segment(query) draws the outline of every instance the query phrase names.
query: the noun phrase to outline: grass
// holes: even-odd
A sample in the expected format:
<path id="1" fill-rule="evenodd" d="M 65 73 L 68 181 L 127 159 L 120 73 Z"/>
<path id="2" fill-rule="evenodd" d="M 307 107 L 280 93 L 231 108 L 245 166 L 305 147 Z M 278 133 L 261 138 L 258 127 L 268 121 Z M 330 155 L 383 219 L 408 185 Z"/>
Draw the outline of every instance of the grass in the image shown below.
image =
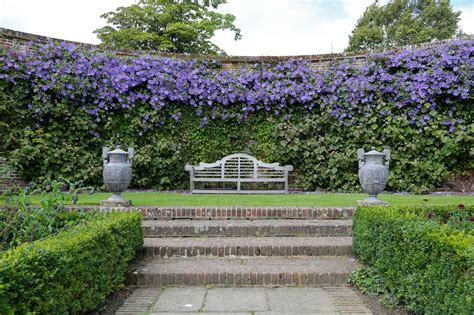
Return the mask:
<path id="1" fill-rule="evenodd" d="M 133 206 L 322 206 L 355 206 L 357 201 L 364 199 L 369 195 L 363 194 L 329 193 L 311 193 L 285 194 L 242 195 L 232 194 L 218 194 L 194 195 L 187 193 L 165 192 L 126 192 L 121 195 L 127 199 L 132 200 Z M 474 205 L 474 195 L 416 195 L 380 194 L 379 199 L 387 202 L 391 205 L 418 205 L 422 204 L 433 205 L 455 205 L 459 204 L 470 205 Z M 80 194 L 77 205 L 99 205 L 101 201 L 107 199 L 111 193 L 96 193 L 91 195 L 87 194 Z M 32 203 L 39 203 L 39 197 L 32 197 Z M 0 204 L 5 204 L 4 197 L 0 195 Z"/>
<path id="2" fill-rule="evenodd" d="M 334 193 L 322 194 L 310 193 L 278 195 L 267 194 L 261 195 L 239 195 L 235 194 L 229 195 L 210 195 L 197 195 L 167 192 L 127 192 L 122 194 L 124 198 L 132 200 L 133 205 L 138 206 L 352 206 L 356 205 L 357 200 L 361 200 L 366 198 L 367 194 L 342 194 Z M 429 195 L 410 195 L 380 194 L 380 199 L 387 202 L 391 205 L 417 205 L 425 203 L 429 205 L 444 205 L 455 204 L 474 205 L 474 196 L 460 195 L 439 196 Z M 97 193 L 92 195 L 84 194 L 79 195 L 78 205 L 99 205 L 101 200 L 107 199 L 110 195 L 109 193 Z"/>

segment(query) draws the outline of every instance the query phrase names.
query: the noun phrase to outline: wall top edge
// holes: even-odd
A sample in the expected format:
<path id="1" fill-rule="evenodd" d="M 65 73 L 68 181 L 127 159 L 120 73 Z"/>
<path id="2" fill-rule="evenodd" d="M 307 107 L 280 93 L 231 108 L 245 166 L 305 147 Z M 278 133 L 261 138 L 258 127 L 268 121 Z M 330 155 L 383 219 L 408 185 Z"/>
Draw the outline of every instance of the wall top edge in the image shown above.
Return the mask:
<path id="1" fill-rule="evenodd" d="M 119 55 L 130 56 L 140 56 L 147 55 L 183 59 L 200 59 L 217 60 L 223 62 L 234 63 L 269 62 L 276 62 L 281 60 L 296 59 L 302 59 L 310 61 L 319 62 L 330 61 L 334 59 L 363 59 L 370 55 L 384 52 L 382 51 L 370 51 L 362 53 L 329 53 L 323 54 L 301 55 L 273 56 L 233 56 L 229 55 L 223 56 L 219 56 L 192 54 L 172 53 L 167 53 L 151 51 L 117 50 L 99 45 L 66 40 L 9 29 L 0 27 L 0 39 L 4 38 L 14 41 L 46 43 L 50 41 L 71 43 L 78 46 L 90 49 L 95 49 L 107 51 L 113 51 Z M 427 47 L 433 47 L 447 43 L 456 40 L 474 40 L 474 34 L 471 34 L 452 39 L 427 43 L 416 45 L 399 47 L 387 51 L 395 51 Z"/>

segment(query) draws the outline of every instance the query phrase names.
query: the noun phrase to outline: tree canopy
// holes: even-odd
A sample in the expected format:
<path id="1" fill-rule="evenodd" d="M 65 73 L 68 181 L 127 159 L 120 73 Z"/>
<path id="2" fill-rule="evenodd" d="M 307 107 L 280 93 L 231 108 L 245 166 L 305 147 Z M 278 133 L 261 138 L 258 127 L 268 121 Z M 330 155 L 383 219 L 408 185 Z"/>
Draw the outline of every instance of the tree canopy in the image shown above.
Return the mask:
<path id="1" fill-rule="evenodd" d="M 389 48 L 439 40 L 448 39 L 454 36 L 458 30 L 458 25 L 460 12 L 454 12 L 449 0 L 390 0 L 387 4 L 380 6 L 377 0 L 368 7 L 358 22 L 355 28 L 349 38 L 349 44 L 345 51 L 351 52 L 373 50 L 381 50 Z"/>
<path id="2" fill-rule="evenodd" d="M 226 54 L 223 50 L 210 41 L 217 30 L 230 30 L 234 32 L 236 41 L 241 38 L 240 30 L 234 24 L 235 16 L 228 14 L 223 14 L 213 11 L 209 7 L 216 8 L 221 4 L 226 3 L 226 0 L 184 0 L 180 1 L 172 0 L 139 0 L 137 4 L 126 7 L 119 7 L 113 12 L 104 13 L 101 17 L 107 20 L 108 25 L 94 31 L 103 44 L 109 47 L 121 49 L 148 50 L 177 53 L 210 54 Z"/>

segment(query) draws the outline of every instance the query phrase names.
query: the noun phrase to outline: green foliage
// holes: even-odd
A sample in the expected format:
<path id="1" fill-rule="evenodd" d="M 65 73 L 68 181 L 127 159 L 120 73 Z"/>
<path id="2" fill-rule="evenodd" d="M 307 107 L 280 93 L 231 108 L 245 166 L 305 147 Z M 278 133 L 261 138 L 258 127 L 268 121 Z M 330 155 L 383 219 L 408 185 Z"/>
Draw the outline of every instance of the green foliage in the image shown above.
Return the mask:
<path id="1" fill-rule="evenodd" d="M 30 243 L 25 243 L 5 252 L 0 259 L 0 312 L 4 314 L 15 313 L 22 314 L 30 312 L 44 314 L 84 313 L 95 309 L 101 305 L 111 291 L 123 285 L 125 272 L 129 261 L 135 256 L 135 252 L 142 247 L 143 239 L 141 224 L 141 215 L 137 213 L 107 213 L 88 223 L 60 233 L 55 236 Z"/>
<path id="2" fill-rule="evenodd" d="M 373 268 L 361 268 L 351 273 L 349 280 L 349 283 L 356 285 L 360 290 L 364 294 L 381 294 L 385 292 L 385 289 L 381 281 L 380 276 Z"/>
<path id="3" fill-rule="evenodd" d="M 0 180 L 2 177 L 6 177 L 5 178 L 9 176 L 12 170 L 11 166 L 8 165 L 6 159 L 2 157 L 0 157 Z"/>
<path id="4" fill-rule="evenodd" d="M 471 231 L 457 229 L 456 224 L 440 223 L 445 218 L 472 225 L 471 219 L 474 215 L 474 207 L 466 207 L 460 210 L 453 207 L 368 207 L 359 207 L 356 213 L 353 229 L 353 243 L 354 251 L 371 270 L 370 274 L 365 274 L 369 280 L 363 279 L 365 275 L 355 275 L 355 282 L 370 290 L 374 279 L 378 279 L 377 291 L 384 291 L 413 311 L 419 313 L 471 314 L 474 309 L 474 301 L 472 295 L 474 281 L 472 273 L 474 269 L 474 236 Z"/>
<path id="5" fill-rule="evenodd" d="M 396 191 L 426 192 L 442 182 L 454 171 L 462 171 L 473 167 L 473 160 L 467 158 L 474 139 L 471 135 L 474 130 L 461 131 L 453 135 L 439 125 L 424 126 L 421 130 L 399 119 L 360 118 L 360 123 L 350 125 L 339 122 L 328 113 L 294 113 L 289 120 L 262 114 L 254 115 L 246 121 L 239 122 L 235 119 L 226 121 L 213 120 L 203 127 L 192 112 L 184 112 L 179 122 L 168 124 L 138 137 L 142 127 L 139 121 L 130 120 L 135 115 L 114 115 L 100 130 L 102 138 L 87 136 L 88 132 L 75 126 L 71 121 L 70 129 L 58 130 L 63 128 L 61 116 L 35 130 L 19 126 L 6 133 L 7 140 L 5 144 L 7 158 L 17 169 L 22 177 L 28 180 L 35 180 L 37 176 L 69 178 L 72 182 L 81 179 L 89 185 L 102 186 L 101 146 L 119 143 L 137 148 L 132 187 L 163 189 L 188 189 L 189 174 L 183 170 L 186 163 L 213 162 L 231 153 L 242 152 L 251 154 L 264 161 L 295 165 L 295 170 L 291 173 L 290 186 L 307 190 L 322 190 L 351 192 L 360 191 L 357 172 L 356 150 L 369 144 L 378 148 L 391 147 L 393 153 L 387 190 Z"/>
<path id="6" fill-rule="evenodd" d="M 0 133 L 0 146 L 5 149 L 9 162 L 13 168 L 18 169 L 21 176 L 27 181 L 38 181 L 38 177 L 51 178 L 57 178 L 64 174 L 66 178 L 72 182 L 83 181 L 87 183 L 98 182 L 102 176 L 102 169 L 99 163 L 90 163 L 90 161 L 100 161 L 102 143 L 101 139 L 89 136 L 89 129 L 94 127 L 87 115 L 82 109 L 67 102 L 57 101 L 42 104 L 51 110 L 52 114 L 45 122 L 45 126 L 31 126 L 23 125 L 20 129 L 17 124 L 25 114 L 23 108 L 17 104 L 31 97 L 32 102 L 37 102 L 36 97 L 32 97 L 29 88 L 19 83 L 14 90 L 10 91 L 6 85 L 0 84 L 0 111 L 6 119 L 0 119 L 0 129 L 10 131 Z"/>
<path id="7" fill-rule="evenodd" d="M 104 45 L 115 48 L 142 50 L 152 50 L 176 53 L 213 54 L 222 54 L 225 52 L 210 41 L 217 30 L 232 30 L 235 34 L 235 40 L 241 39 L 240 30 L 233 24 L 235 16 L 228 14 L 222 14 L 208 9 L 209 1 L 202 4 L 196 1 L 152 0 L 140 0 L 139 2 L 128 7 L 120 7 L 114 12 L 105 13 L 101 17 L 106 19 L 109 25 L 95 30 Z M 214 8 L 226 1 L 211 1 Z"/>
<path id="8" fill-rule="evenodd" d="M 275 139 L 274 156 L 278 156 L 278 161 L 294 165 L 296 186 L 309 190 L 320 189 L 334 191 L 354 191 L 359 189 L 357 170 L 357 162 L 354 155 L 358 147 L 367 147 L 368 143 L 380 150 L 385 147 L 392 147 L 392 159 L 387 187 L 388 191 L 400 191 L 425 192 L 430 190 L 435 185 L 443 181 L 453 169 L 463 170 L 472 167 L 472 159 L 459 160 L 453 156 L 459 155 L 469 156 L 468 146 L 464 148 L 460 143 L 471 143 L 473 139 L 467 132 L 454 137 L 447 130 L 443 130 L 439 125 L 426 126 L 419 129 L 396 117 L 359 117 L 359 122 L 355 124 L 341 124 L 327 112 L 322 115 L 298 115 L 294 114 L 290 120 L 275 124 Z M 406 174 L 417 174 L 417 176 L 406 176 Z"/>
<path id="9" fill-rule="evenodd" d="M 88 185 L 103 186 L 101 151 L 102 145 L 113 146 L 118 143 L 137 148 L 132 188 L 163 189 L 188 189 L 189 174 L 184 170 L 184 164 L 215 161 L 229 154 L 239 152 L 249 153 L 264 161 L 294 165 L 294 171 L 290 175 L 290 188 L 349 192 L 360 191 L 357 173 L 356 149 L 362 147 L 391 148 L 393 152 L 387 191 L 426 192 L 441 184 L 453 174 L 460 174 L 474 168 L 473 152 L 474 140 L 474 109 L 470 87 L 470 73 L 471 43 L 458 46 L 448 45 L 438 49 L 419 50 L 415 53 L 403 52 L 391 57 L 372 56 L 360 67 L 347 64 L 334 64 L 326 72 L 315 74 L 295 60 L 275 65 L 265 64 L 253 66 L 251 71 L 229 72 L 222 70 L 220 63 L 191 61 L 199 67 L 188 73 L 177 71 L 187 64 L 176 60 L 141 58 L 136 59 L 106 58 L 100 53 L 84 53 L 73 47 L 53 46 L 45 50 L 44 55 L 28 58 L 28 66 L 22 67 L 26 61 L 14 59 L 12 51 L 0 55 L 0 61 L 10 65 L 9 79 L 0 79 L 0 130 L 0 145 L 3 155 L 26 181 L 35 181 L 39 178 L 65 178 L 74 182 L 82 180 Z M 125 85 L 109 86 L 104 81 L 110 82 L 116 72 L 124 67 L 133 72 L 123 72 L 120 76 L 134 82 Z M 138 94 L 147 95 L 152 99 L 172 95 L 155 105 L 144 99 L 135 99 Z M 310 103 L 287 97 L 299 91 Z M 86 70 L 97 77 L 86 76 L 81 82 L 75 82 Z M 166 78 L 152 91 L 144 86 L 153 86 L 158 78 Z M 221 76 L 236 79 L 227 82 L 215 78 Z M 445 73 L 441 76 L 424 80 L 433 73 Z M 203 73 L 211 73 L 212 77 L 205 79 L 198 77 Z M 435 95 L 428 103 L 425 93 Z M 184 80 L 186 88 L 181 87 L 178 77 Z M 79 101 L 82 92 L 89 96 Z M 268 95 L 263 99 L 255 99 L 258 95 Z M 268 79 L 254 81 L 254 76 Z M 100 91 L 110 91 L 99 98 Z M 275 102 L 266 109 L 265 102 Z M 157 70 L 145 69 L 154 64 Z M 152 72 L 149 77 L 142 75 L 147 71 Z M 212 102 L 211 94 L 219 99 Z M 36 74 L 28 77 L 33 68 Z M 306 85 L 312 88 L 303 93 Z M 249 97 L 253 106 L 245 102 Z M 85 60 L 92 65 L 84 67 Z M 53 65 L 58 68 L 45 70 Z M 86 81 L 88 88 L 81 86 Z M 166 71 L 157 73 L 163 67 Z M 259 86 L 269 90 L 259 90 Z"/>
<path id="10" fill-rule="evenodd" d="M 73 184 L 68 183 L 64 181 L 45 181 L 40 185 L 32 184 L 16 193 L 7 192 L 5 199 L 5 206 L 0 213 L 0 231 L 1 245 L 0 250 L 14 247 L 24 242 L 31 242 L 54 234 L 62 230 L 70 228 L 82 223 L 92 218 L 93 214 L 80 211 L 72 212 L 65 210 L 65 205 L 77 201 L 77 195 L 78 191 Z M 33 204 L 32 199 L 39 201 Z"/>
<path id="11" fill-rule="evenodd" d="M 349 39 L 349 45 L 346 50 L 350 52 L 373 50 L 378 50 L 428 42 L 435 40 L 442 40 L 451 38 L 457 33 L 460 12 L 453 11 L 449 0 L 435 1 L 437 0 L 390 0 L 387 4 L 380 6 L 376 1 L 368 7 L 358 22 Z"/>

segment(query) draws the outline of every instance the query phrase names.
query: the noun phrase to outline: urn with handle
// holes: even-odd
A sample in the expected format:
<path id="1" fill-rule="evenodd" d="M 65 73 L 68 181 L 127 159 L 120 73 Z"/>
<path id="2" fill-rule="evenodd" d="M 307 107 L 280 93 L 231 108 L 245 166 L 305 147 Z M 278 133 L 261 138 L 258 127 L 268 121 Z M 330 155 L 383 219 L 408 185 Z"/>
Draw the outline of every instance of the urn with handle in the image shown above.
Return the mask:
<path id="1" fill-rule="evenodd" d="M 369 194 L 368 198 L 358 203 L 361 205 L 387 205 L 387 203 L 380 200 L 377 196 L 380 193 L 384 191 L 388 178 L 388 174 L 390 159 L 390 149 L 385 149 L 381 152 L 377 151 L 372 147 L 370 152 L 365 152 L 363 148 L 357 149 L 357 155 L 359 162 L 359 180 L 365 192 Z"/>
<path id="2" fill-rule="evenodd" d="M 100 203 L 103 206 L 130 206 L 130 201 L 123 199 L 120 193 L 127 189 L 131 181 L 132 175 L 132 161 L 135 153 L 133 148 L 128 148 L 128 151 L 124 151 L 118 146 L 114 151 L 110 151 L 108 147 L 103 147 L 102 155 L 104 168 L 103 173 L 104 182 L 109 192 L 113 195 Z"/>

